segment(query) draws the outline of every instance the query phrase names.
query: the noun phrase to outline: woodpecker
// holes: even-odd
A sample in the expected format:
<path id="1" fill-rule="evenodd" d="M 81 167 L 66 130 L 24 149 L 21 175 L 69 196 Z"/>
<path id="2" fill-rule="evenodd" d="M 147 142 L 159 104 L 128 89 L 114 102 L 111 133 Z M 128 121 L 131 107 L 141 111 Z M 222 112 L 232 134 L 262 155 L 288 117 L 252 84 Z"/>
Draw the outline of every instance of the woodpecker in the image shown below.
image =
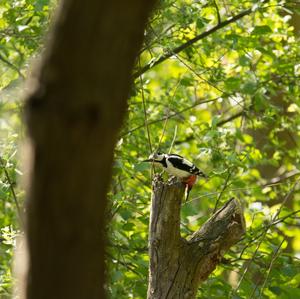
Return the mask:
<path id="1" fill-rule="evenodd" d="M 150 157 L 142 162 L 151 162 L 157 165 L 162 166 L 165 171 L 169 174 L 179 178 L 186 188 L 186 201 L 188 200 L 189 194 L 193 186 L 197 181 L 198 176 L 206 178 L 208 177 L 198 168 L 191 162 L 179 155 L 175 154 L 154 153 L 149 156 Z"/>

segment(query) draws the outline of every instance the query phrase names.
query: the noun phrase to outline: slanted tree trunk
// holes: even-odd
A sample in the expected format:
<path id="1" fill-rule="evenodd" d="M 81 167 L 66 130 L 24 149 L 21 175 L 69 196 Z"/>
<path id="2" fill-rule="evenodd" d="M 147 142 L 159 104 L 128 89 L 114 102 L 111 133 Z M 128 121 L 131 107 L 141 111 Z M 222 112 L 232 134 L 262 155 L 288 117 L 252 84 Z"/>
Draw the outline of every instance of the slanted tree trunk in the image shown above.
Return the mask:
<path id="1" fill-rule="evenodd" d="M 149 240 L 150 262 L 148 293 L 148 299 L 190 299 L 195 298 L 199 284 L 207 279 L 209 275 L 216 267 L 225 252 L 233 245 L 237 242 L 245 231 L 245 222 L 242 209 L 239 202 L 234 199 L 230 200 L 220 209 L 197 231 L 187 240 L 180 237 L 180 213 L 181 203 L 184 192 L 182 184 L 172 180 L 164 183 L 158 175 L 153 182 L 153 190 L 151 211 Z"/>
<path id="2" fill-rule="evenodd" d="M 26 229 L 29 252 L 29 269 L 27 283 L 26 298 L 31 299 L 85 299 L 97 299 L 104 298 L 104 242 L 103 229 L 105 216 L 106 194 L 110 182 L 114 148 L 116 140 L 127 106 L 126 102 L 132 80 L 131 75 L 135 60 L 142 41 L 146 21 L 155 0 L 110 1 L 92 0 L 87 1 L 65 0 L 62 4 L 39 70 L 31 82 L 31 91 L 26 104 L 26 117 L 33 150 L 33 158 L 26 214 L 27 225 Z"/>

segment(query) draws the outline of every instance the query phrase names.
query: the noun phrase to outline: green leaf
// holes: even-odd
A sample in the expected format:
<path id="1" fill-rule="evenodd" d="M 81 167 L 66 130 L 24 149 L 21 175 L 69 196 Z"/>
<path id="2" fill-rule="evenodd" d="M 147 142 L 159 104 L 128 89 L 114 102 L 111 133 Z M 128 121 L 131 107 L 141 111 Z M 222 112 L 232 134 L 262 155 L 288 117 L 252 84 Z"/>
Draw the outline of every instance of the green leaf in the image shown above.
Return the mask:
<path id="1" fill-rule="evenodd" d="M 256 82 L 252 81 L 247 81 L 244 85 L 243 83 L 242 90 L 245 94 L 254 95 L 257 89 L 257 85 Z"/>
<path id="2" fill-rule="evenodd" d="M 270 33 L 272 33 L 272 31 L 270 27 L 266 25 L 261 25 L 263 26 L 255 26 L 253 31 L 251 33 L 254 35 L 264 35 Z"/>
<path id="3" fill-rule="evenodd" d="M 226 87 L 231 90 L 234 90 L 239 88 L 241 84 L 241 79 L 238 77 L 231 77 L 227 79 L 226 78 L 225 85 Z"/>
<path id="4" fill-rule="evenodd" d="M 125 231 L 132 231 L 135 226 L 133 223 L 129 222 L 125 223 L 122 227 Z"/>
<path id="5" fill-rule="evenodd" d="M 270 291 L 276 295 L 280 295 L 282 292 L 280 287 L 276 286 L 273 286 L 269 287 Z"/>

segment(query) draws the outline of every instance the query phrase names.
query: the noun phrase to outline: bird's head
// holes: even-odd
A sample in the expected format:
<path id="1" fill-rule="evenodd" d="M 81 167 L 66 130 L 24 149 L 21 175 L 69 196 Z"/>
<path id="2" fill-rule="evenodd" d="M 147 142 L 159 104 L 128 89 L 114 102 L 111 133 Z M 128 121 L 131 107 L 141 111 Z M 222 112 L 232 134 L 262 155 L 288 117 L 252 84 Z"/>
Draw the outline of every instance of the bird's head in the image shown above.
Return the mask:
<path id="1" fill-rule="evenodd" d="M 148 159 L 147 159 L 141 162 L 148 162 L 157 163 L 161 163 L 165 157 L 165 154 L 158 152 L 156 153 L 154 153 L 149 156 Z"/>

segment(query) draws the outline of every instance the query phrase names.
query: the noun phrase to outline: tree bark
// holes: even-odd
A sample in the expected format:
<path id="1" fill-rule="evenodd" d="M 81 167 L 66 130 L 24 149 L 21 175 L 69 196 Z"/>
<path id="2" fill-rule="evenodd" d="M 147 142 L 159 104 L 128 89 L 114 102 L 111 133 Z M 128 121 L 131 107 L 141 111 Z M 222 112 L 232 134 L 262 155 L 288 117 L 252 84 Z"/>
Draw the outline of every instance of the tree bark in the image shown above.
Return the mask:
<path id="1" fill-rule="evenodd" d="M 114 148 L 116 140 L 127 106 L 126 102 L 132 80 L 131 75 L 135 60 L 142 41 L 147 18 L 154 4 L 154 0 L 110 1 L 92 0 L 88 1 L 66 0 L 63 1 L 39 69 L 31 81 L 31 90 L 26 103 L 25 111 L 33 152 L 30 185 L 27 197 L 26 229 L 29 254 L 29 265 L 26 294 L 26 298 L 31 299 L 104 298 L 104 239 L 103 232 L 106 202 L 106 193 L 110 182 Z"/>
<path id="2" fill-rule="evenodd" d="M 225 252 L 238 241 L 245 231 L 245 222 L 242 209 L 239 202 L 235 199 L 231 199 L 220 209 L 197 231 L 187 240 L 180 237 L 180 213 L 181 203 L 184 192 L 184 188 L 181 183 L 174 180 L 170 180 L 166 183 L 162 182 L 161 178 L 158 176 L 154 178 L 150 222 L 149 243 L 150 260 L 148 294 L 148 299 L 190 299 L 195 298 L 197 289 L 200 283 L 206 280 L 211 272 L 214 270 Z"/>

